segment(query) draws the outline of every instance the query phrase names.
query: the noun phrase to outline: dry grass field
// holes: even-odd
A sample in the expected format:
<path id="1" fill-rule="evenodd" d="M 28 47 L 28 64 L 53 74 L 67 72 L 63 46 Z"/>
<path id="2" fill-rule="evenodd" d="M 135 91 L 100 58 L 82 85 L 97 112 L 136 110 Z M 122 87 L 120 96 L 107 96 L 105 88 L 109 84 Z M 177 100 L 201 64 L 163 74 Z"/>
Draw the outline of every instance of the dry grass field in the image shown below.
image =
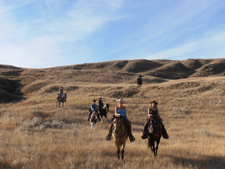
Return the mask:
<path id="1" fill-rule="evenodd" d="M 34 169 L 82 169 L 109 169 L 113 168 L 124 169 L 134 169 L 138 168 L 151 169 L 165 168 L 212 169 L 221 169 L 225 167 L 225 68 L 225 58 L 216 60 L 197 60 L 175 61 L 162 60 L 150 61 L 119 61 L 91 64 L 87 64 L 44 69 L 26 69 L 0 65 L 0 92 L 1 96 L 0 111 L 0 169 L 14 168 Z M 117 160 L 114 142 L 105 140 L 116 101 L 120 97 L 124 97 L 126 104 L 128 117 L 132 122 L 132 130 L 136 140 L 131 144 L 128 140 L 125 150 L 125 160 Z M 158 156 L 156 158 L 147 146 L 147 141 L 141 139 L 144 124 L 146 120 L 149 103 L 153 99 L 159 101 L 159 110 L 170 137 L 168 140 L 162 139 L 159 146 Z M 89 107 L 93 99 L 97 99 L 102 94 L 104 101 L 110 104 L 109 118 L 105 122 L 96 124 L 96 130 L 91 130 L 87 118 Z M 60 86 L 64 86 L 65 91 L 68 95 L 68 101 L 63 109 L 55 106 L 56 96 Z M 144 85 L 138 89 L 135 84 L 138 74 L 143 74 Z"/>

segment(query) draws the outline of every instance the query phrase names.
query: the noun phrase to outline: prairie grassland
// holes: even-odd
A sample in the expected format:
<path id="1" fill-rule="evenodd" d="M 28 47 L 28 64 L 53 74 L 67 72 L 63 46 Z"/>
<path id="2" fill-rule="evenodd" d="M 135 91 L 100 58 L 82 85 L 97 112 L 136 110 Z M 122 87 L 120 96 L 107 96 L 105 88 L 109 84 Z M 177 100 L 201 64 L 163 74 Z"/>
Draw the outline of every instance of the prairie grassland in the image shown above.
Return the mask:
<path id="1" fill-rule="evenodd" d="M 99 169 L 116 168 L 125 169 L 148 168 L 176 168 L 211 169 L 215 168 L 222 169 L 225 165 L 225 77 L 206 77 L 204 78 L 192 78 L 177 80 L 172 80 L 158 84 L 145 84 L 140 88 L 136 88 L 136 84 L 118 84 L 106 83 L 104 84 L 84 82 L 83 83 L 67 81 L 58 81 L 53 84 L 49 84 L 40 80 L 40 83 L 36 82 L 35 88 L 29 87 L 29 85 L 22 89 L 26 96 L 26 100 L 14 103 L 1 104 L 0 111 L 0 168 L 47 168 L 51 169 L 66 168 L 89 168 Z M 132 128 L 136 141 L 131 144 L 128 140 L 125 150 L 125 160 L 117 160 L 116 155 L 116 150 L 113 141 L 106 141 L 104 137 L 108 134 L 109 118 L 106 122 L 98 123 L 94 131 L 90 130 L 90 125 L 87 121 L 88 110 L 93 98 L 97 99 L 101 94 L 110 105 L 109 119 L 112 117 L 117 98 L 122 97 L 126 100 L 125 106 L 127 107 L 128 118 L 132 121 Z M 147 146 L 147 141 L 140 138 L 143 130 L 143 126 L 147 117 L 147 110 L 149 103 L 153 99 L 159 101 L 159 110 L 170 137 L 168 140 L 162 139 L 159 147 L 158 156 L 155 158 L 150 150 Z M 63 109 L 56 107 L 55 102 L 58 87 L 64 85 L 68 96 L 68 101 Z"/>

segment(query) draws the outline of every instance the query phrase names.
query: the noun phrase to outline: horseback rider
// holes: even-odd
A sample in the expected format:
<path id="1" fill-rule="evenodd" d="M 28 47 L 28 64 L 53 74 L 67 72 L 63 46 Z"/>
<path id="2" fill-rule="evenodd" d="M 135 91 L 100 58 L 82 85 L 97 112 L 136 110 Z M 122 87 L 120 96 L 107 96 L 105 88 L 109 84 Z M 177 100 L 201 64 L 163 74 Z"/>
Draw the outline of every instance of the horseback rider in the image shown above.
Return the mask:
<path id="1" fill-rule="evenodd" d="M 97 109 L 96 99 L 95 101 L 94 99 L 90 109 L 89 110 L 89 114 L 88 121 L 89 121 L 93 112 L 95 112 L 99 121 L 100 121 L 100 119 Z"/>
<path id="2" fill-rule="evenodd" d="M 103 101 L 103 97 L 101 96 L 100 95 L 98 102 L 98 110 L 100 114 L 102 110 L 102 109 L 104 105 Z"/>
<path id="3" fill-rule="evenodd" d="M 59 100 L 59 98 L 62 98 L 64 93 L 63 89 L 64 91 L 63 87 L 61 87 L 59 92 L 58 95 L 57 100 Z M 66 100 L 65 101 L 66 103 Z"/>
<path id="4" fill-rule="evenodd" d="M 140 87 L 142 84 L 142 75 L 139 75 L 138 79 L 137 77 L 137 85 Z"/>
<path id="5" fill-rule="evenodd" d="M 126 130 L 127 130 L 129 136 L 130 142 L 132 142 L 136 139 L 135 138 L 132 134 L 131 129 L 131 123 L 127 118 L 126 111 L 126 107 L 123 106 L 124 101 L 123 100 L 121 97 L 118 101 L 117 99 L 118 105 L 119 106 L 115 107 L 115 116 L 122 116 Z M 113 127 L 113 121 L 110 126 L 109 133 L 106 137 L 106 140 L 111 140 L 112 133 Z"/>
<path id="6" fill-rule="evenodd" d="M 162 130 L 163 138 L 168 139 L 169 137 L 163 123 L 162 124 L 162 120 L 159 114 L 158 107 L 157 108 L 158 102 L 156 102 L 155 100 L 149 103 L 151 104 L 150 108 L 148 108 L 148 116 L 149 118 L 146 123 L 144 127 L 144 131 L 142 136 L 141 137 L 142 139 L 146 139 L 148 136 L 148 128 L 149 124 L 151 124 L 150 122 L 151 118 L 157 118 L 159 119 L 162 126 Z"/>

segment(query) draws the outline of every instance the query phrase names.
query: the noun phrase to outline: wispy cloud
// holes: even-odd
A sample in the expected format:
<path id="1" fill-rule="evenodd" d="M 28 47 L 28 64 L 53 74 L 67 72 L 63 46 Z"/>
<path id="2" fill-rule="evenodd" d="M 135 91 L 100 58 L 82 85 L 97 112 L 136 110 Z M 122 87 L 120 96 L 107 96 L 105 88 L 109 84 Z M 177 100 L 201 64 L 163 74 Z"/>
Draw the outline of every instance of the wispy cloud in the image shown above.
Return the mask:
<path id="1" fill-rule="evenodd" d="M 88 37 L 92 35 L 96 31 L 104 27 L 108 22 L 120 19 L 124 17 L 115 13 L 120 9 L 123 4 L 122 0 L 113 1 L 113 0 L 106 1 L 102 0 L 89 1 L 84 1 L 80 0 L 76 1 L 55 1 L 49 0 L 47 1 L 39 1 L 33 2 L 18 1 L 11 6 L 7 6 L 7 10 L 2 10 L 4 6 L 0 9 L 1 13 L 7 16 L 7 18 L 0 18 L 1 24 L 5 26 L 0 28 L 0 35 L 5 35 L 0 38 L 1 49 L 0 52 L 1 63 L 6 64 L 12 64 L 20 66 L 33 67 L 42 67 L 70 63 L 71 61 L 66 62 L 63 53 L 67 50 L 72 50 L 67 43 L 75 45 L 81 41 L 81 43 Z M 88 51 L 80 50 L 75 54 L 81 54 L 82 56 L 75 56 L 74 63 L 78 63 L 85 60 L 81 57 L 87 57 Z M 23 15 L 24 10 L 28 10 L 26 7 L 27 5 L 35 11 L 29 15 L 34 15 L 33 17 L 25 16 Z M 47 60 L 51 60 L 51 62 L 44 62 Z M 21 19 L 21 23 L 17 21 Z M 26 58 L 26 62 L 22 61 Z M 61 57 L 61 59 L 55 59 Z"/>
<path id="2" fill-rule="evenodd" d="M 145 58 L 149 59 L 161 59 L 165 58 L 172 59 L 179 59 L 198 58 L 225 58 L 225 49 L 223 48 L 223 44 L 225 44 L 225 32 L 220 32 L 217 34 L 213 34 L 206 38 L 203 38 L 198 40 L 194 42 L 190 42 L 179 46 L 162 51 L 163 52 L 154 53 Z"/>

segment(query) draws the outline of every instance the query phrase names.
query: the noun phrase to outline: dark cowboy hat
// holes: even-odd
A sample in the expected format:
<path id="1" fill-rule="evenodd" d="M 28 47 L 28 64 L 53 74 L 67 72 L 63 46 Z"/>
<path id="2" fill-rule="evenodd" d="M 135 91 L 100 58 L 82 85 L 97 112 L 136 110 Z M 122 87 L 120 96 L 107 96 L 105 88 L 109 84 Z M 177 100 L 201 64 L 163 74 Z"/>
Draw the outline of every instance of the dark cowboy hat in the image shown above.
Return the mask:
<path id="1" fill-rule="evenodd" d="M 150 102 L 150 104 L 152 103 L 156 103 L 154 104 L 158 105 L 158 102 L 157 102 L 154 100 Z"/>

